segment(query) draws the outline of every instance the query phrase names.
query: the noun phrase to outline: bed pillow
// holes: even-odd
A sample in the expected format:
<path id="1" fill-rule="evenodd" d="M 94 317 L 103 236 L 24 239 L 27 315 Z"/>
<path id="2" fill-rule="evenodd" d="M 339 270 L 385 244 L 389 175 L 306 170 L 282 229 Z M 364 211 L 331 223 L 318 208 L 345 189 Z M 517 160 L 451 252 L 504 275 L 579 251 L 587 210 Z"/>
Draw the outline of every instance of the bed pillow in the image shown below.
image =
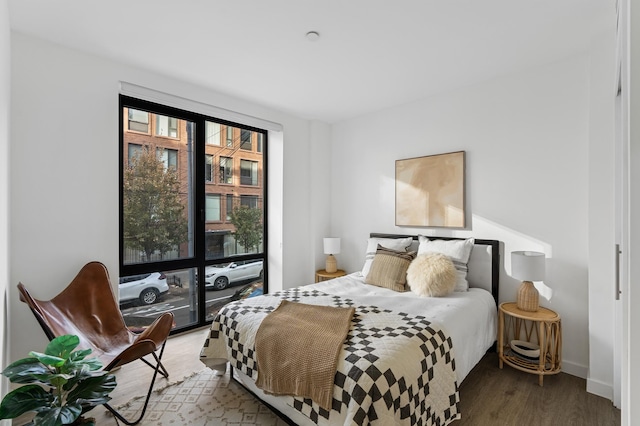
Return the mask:
<path id="1" fill-rule="evenodd" d="M 468 291 L 469 285 L 467 278 L 467 273 L 468 269 L 467 264 L 475 241 L 473 237 L 463 240 L 431 240 L 427 237 L 423 236 L 419 236 L 419 240 L 418 255 L 424 254 L 432 252 L 441 253 L 448 256 L 454 264 L 457 275 L 456 283 L 454 291 Z"/>
<path id="2" fill-rule="evenodd" d="M 377 250 L 378 245 L 394 250 L 401 251 L 406 251 L 412 243 L 413 239 L 412 237 L 408 237 L 404 238 L 369 238 L 365 255 L 365 261 L 361 273 L 363 277 L 367 277 L 373 260 Z"/>
<path id="3" fill-rule="evenodd" d="M 379 245 L 371 265 L 370 270 L 365 279 L 365 283 L 381 287 L 388 288 L 395 291 L 402 292 L 406 291 L 406 279 L 408 267 L 416 256 L 416 252 L 407 252 L 404 250 L 394 250 L 386 248 L 381 245 Z"/>
<path id="4" fill-rule="evenodd" d="M 445 296 L 451 293 L 454 289 L 457 276 L 455 266 L 448 256 L 441 253 L 432 253 L 420 254 L 412 261 L 407 270 L 407 284 L 411 291 L 421 296 L 438 297 Z"/>

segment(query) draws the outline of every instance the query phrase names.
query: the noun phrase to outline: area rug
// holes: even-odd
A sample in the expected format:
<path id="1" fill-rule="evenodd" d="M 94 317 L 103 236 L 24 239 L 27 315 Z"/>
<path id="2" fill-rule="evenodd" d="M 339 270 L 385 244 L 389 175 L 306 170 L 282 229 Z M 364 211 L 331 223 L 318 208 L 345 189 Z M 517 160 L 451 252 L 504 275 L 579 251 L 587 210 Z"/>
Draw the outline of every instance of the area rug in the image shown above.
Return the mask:
<path id="1" fill-rule="evenodd" d="M 144 419 L 138 424 L 143 425 L 173 426 L 180 425 L 212 425 L 229 426 L 252 425 L 287 425 L 280 419 L 236 382 L 230 379 L 228 371 L 225 375 L 217 375 L 212 369 L 206 368 L 183 380 L 153 391 Z M 131 419 L 138 417 L 144 403 L 144 397 L 140 396 L 117 408 L 126 418 Z"/>

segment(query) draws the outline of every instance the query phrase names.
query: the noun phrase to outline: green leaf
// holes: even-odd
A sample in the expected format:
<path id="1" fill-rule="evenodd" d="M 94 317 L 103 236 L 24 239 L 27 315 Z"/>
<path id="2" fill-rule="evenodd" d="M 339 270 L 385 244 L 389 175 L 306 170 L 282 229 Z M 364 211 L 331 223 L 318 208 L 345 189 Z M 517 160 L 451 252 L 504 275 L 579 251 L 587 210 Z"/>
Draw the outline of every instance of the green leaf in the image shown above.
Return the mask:
<path id="1" fill-rule="evenodd" d="M 74 363 L 78 362 L 82 360 L 87 356 L 92 353 L 92 349 L 85 349 L 83 350 L 79 350 L 71 353 L 68 358 L 68 361 Z"/>
<path id="2" fill-rule="evenodd" d="M 45 354 L 67 359 L 73 350 L 78 346 L 80 341 L 78 336 L 74 335 L 63 335 L 55 338 L 46 346 Z"/>
<path id="3" fill-rule="evenodd" d="M 5 368 L 2 373 L 6 377 L 13 383 L 33 383 L 39 380 L 39 376 L 47 376 L 51 371 L 36 358 L 23 358 L 23 359 L 16 361 Z M 34 378 L 38 376 L 38 379 Z"/>
<path id="4" fill-rule="evenodd" d="M 0 419 L 10 419 L 15 418 L 25 413 L 32 411 L 39 411 L 48 406 L 53 402 L 53 396 L 38 385 L 26 385 L 12 391 L 5 396 L 0 404 Z"/>
<path id="5" fill-rule="evenodd" d="M 111 399 L 108 394 L 116 388 L 116 380 L 114 375 L 105 373 L 105 374 L 88 378 L 79 382 L 75 388 L 68 394 L 67 399 L 68 402 L 76 402 L 93 406 L 100 405 Z"/>
<path id="6" fill-rule="evenodd" d="M 53 366 L 51 367 L 59 368 L 65 363 L 65 359 L 58 357 L 53 355 L 40 353 L 41 352 L 31 351 L 29 355 L 38 359 L 42 364 Z"/>
<path id="7" fill-rule="evenodd" d="M 52 374 L 49 376 L 49 380 L 52 385 L 52 386 L 57 387 L 65 385 L 70 379 L 73 379 L 74 375 L 70 374 Z"/>
<path id="8" fill-rule="evenodd" d="M 102 362 L 97 358 L 93 357 L 94 358 L 91 358 L 79 360 L 73 363 L 75 366 L 86 367 L 91 371 L 95 371 L 100 370 L 103 366 Z"/>
<path id="9" fill-rule="evenodd" d="M 53 426 L 70 425 L 82 414 L 82 407 L 78 404 L 71 404 L 63 407 L 59 407 L 38 413 L 33 420 L 33 425 L 42 426 Z"/>

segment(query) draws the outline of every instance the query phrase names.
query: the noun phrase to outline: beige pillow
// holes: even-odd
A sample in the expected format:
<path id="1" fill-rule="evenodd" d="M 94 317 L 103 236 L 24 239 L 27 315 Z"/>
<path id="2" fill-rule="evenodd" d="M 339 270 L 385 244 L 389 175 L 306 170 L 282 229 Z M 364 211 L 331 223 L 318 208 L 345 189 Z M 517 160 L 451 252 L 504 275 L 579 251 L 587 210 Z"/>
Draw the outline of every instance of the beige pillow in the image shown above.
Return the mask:
<path id="1" fill-rule="evenodd" d="M 379 246 L 399 251 L 405 251 L 409 248 L 413 241 L 412 237 L 406 237 L 402 238 L 368 238 L 367 247 L 365 254 L 365 261 L 361 273 L 363 277 L 367 277 L 370 270 L 373 259 Z"/>
<path id="2" fill-rule="evenodd" d="M 415 293 L 422 296 L 437 297 L 445 296 L 453 292 L 456 285 L 457 274 L 455 266 L 449 257 L 441 253 L 428 253 L 419 255 L 412 261 L 407 271 L 407 283 L 410 289 Z"/>
<path id="3" fill-rule="evenodd" d="M 392 290 L 402 292 L 406 291 L 406 273 L 411 261 L 416 257 L 416 252 L 399 251 L 391 249 L 378 245 L 378 247 L 369 272 L 365 279 L 365 283 L 391 289 Z"/>

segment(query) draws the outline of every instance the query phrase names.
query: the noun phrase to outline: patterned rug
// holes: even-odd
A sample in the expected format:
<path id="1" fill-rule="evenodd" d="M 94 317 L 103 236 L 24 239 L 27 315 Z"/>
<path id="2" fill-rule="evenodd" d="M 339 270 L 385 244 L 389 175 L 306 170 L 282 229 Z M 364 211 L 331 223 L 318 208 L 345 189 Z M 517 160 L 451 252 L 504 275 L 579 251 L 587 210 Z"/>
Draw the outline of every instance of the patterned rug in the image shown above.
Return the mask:
<path id="1" fill-rule="evenodd" d="M 236 382 L 231 380 L 228 372 L 223 375 L 218 375 L 210 369 L 206 368 L 201 371 L 179 382 L 168 385 L 153 392 L 144 419 L 138 424 L 143 425 L 172 425 L 214 425 L 219 426 L 262 425 L 287 425 L 280 419 Z M 144 397 L 138 397 L 116 408 L 127 418 L 133 419 L 138 417 L 144 403 Z"/>

